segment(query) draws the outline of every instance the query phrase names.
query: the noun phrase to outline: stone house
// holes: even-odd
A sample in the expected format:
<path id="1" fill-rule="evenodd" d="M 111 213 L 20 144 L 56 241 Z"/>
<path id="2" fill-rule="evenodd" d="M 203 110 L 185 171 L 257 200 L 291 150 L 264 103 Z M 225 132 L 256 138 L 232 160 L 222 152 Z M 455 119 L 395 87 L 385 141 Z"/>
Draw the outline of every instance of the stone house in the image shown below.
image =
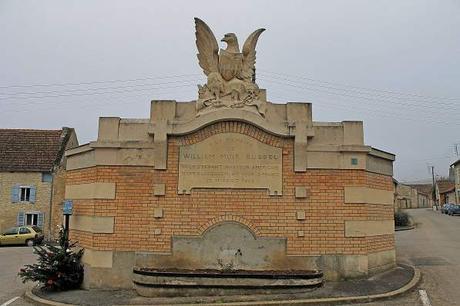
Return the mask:
<path id="1" fill-rule="evenodd" d="M 74 129 L 65 127 L 59 130 L 11 129 L 0 129 L 0 232 L 10 227 L 24 225 L 35 225 L 43 229 L 46 239 L 56 234 L 56 226 L 61 224 L 62 215 L 59 210 L 64 196 L 65 172 L 64 151 L 77 146 L 78 142 Z"/>
<path id="2" fill-rule="evenodd" d="M 455 193 L 455 183 L 452 181 L 445 179 L 444 179 L 437 182 L 439 191 L 439 195 L 440 205 L 446 204 L 449 203 L 457 203 Z"/>
<path id="3" fill-rule="evenodd" d="M 410 187 L 410 186 L 397 182 L 396 184 L 395 191 L 396 196 L 395 197 L 395 208 L 398 209 L 405 209 L 412 208 L 415 206 L 417 195 L 417 191 Z"/>
<path id="4" fill-rule="evenodd" d="M 431 185 L 426 184 L 420 185 L 408 185 L 397 182 L 395 189 L 395 209 L 404 209 L 417 208 L 432 207 Z"/>
<path id="5" fill-rule="evenodd" d="M 449 179 L 445 178 L 442 178 L 436 181 L 439 201 L 439 206 L 447 203 L 456 203 L 455 194 L 455 183 Z M 413 184 L 412 187 L 417 190 L 418 194 L 423 194 L 427 201 L 433 202 L 433 189 L 432 184 Z M 422 205 L 418 207 L 423 207 Z"/>
<path id="6" fill-rule="evenodd" d="M 460 203 L 460 159 L 450 165 L 451 174 L 452 173 L 454 177 L 454 181 L 455 187 L 454 185 L 455 193 L 455 197 L 456 203 Z"/>
<path id="7" fill-rule="evenodd" d="M 456 196 L 455 187 L 455 186 L 450 187 L 452 188 L 447 189 L 442 192 L 440 192 L 440 201 L 441 205 L 444 204 L 450 203 L 451 204 L 458 204 Z"/>

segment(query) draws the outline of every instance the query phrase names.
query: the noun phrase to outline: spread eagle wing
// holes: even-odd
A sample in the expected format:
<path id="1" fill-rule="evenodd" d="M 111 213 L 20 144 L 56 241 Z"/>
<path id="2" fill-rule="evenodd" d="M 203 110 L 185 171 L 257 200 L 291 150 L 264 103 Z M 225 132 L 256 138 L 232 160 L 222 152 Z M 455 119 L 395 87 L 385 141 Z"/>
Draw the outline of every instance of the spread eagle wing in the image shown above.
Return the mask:
<path id="1" fill-rule="evenodd" d="M 262 28 L 255 31 L 251 34 L 249 36 L 244 43 L 242 51 L 243 55 L 243 65 L 240 77 L 245 81 L 253 82 L 253 77 L 255 69 L 256 56 L 256 52 L 255 50 L 258 39 L 260 35 L 266 29 Z"/>
<path id="2" fill-rule="evenodd" d="M 198 57 L 200 67 L 201 67 L 206 75 L 208 75 L 212 72 L 218 72 L 218 44 L 216 39 L 213 33 L 209 27 L 205 22 L 198 18 L 193 18 L 195 19 L 196 39 L 196 43 L 198 51 L 197 57 Z"/>

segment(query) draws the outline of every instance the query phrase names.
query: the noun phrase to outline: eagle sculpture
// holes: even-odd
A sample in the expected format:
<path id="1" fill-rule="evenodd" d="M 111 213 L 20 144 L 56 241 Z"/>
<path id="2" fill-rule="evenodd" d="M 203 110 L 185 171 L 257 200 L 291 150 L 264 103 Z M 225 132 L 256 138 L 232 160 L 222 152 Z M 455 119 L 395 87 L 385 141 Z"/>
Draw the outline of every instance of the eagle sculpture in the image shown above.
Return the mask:
<path id="1" fill-rule="evenodd" d="M 264 115 L 265 111 L 264 105 L 259 100 L 259 89 L 255 82 L 255 69 L 256 53 L 255 49 L 259 36 L 265 29 L 262 28 L 255 31 L 246 39 L 241 52 L 239 46 L 237 36 L 233 33 L 229 33 L 225 34 L 221 41 L 227 44 L 226 49 L 219 49 L 217 40 L 208 25 L 199 18 L 195 18 L 196 38 L 199 64 L 207 77 L 207 82 L 204 86 L 199 85 L 199 98 L 197 102 L 197 109 L 198 111 L 207 107 L 236 107 L 255 106 L 261 115 Z"/>

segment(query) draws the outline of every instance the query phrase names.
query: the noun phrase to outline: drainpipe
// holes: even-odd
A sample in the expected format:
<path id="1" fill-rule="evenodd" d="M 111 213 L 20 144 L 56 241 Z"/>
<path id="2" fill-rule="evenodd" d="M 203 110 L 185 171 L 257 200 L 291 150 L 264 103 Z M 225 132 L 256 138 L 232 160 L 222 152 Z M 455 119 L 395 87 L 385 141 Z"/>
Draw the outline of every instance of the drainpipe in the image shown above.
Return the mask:
<path id="1" fill-rule="evenodd" d="M 51 184 L 51 190 L 49 208 L 48 227 L 48 241 L 52 241 L 51 240 L 52 233 L 51 235 L 52 214 L 54 190 L 54 168 L 53 171 L 51 173 L 52 177 Z"/>

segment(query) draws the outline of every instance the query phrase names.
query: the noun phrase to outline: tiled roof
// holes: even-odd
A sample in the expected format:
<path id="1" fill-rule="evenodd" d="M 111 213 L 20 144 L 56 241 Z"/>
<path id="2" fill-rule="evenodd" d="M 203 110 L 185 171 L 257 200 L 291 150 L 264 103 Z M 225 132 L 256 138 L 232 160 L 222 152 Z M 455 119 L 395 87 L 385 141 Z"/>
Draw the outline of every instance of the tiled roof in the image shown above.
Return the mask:
<path id="1" fill-rule="evenodd" d="M 439 193 L 442 193 L 449 192 L 454 189 L 455 185 L 454 182 L 453 182 L 446 180 L 438 180 L 437 183 L 439 189 Z M 423 193 L 427 195 L 431 195 L 432 189 L 432 184 L 411 184 L 410 186 L 416 189 L 419 193 Z"/>
<path id="2" fill-rule="evenodd" d="M 44 130 L 22 129 L 0 129 L 0 171 L 48 171 L 52 170 L 55 161 L 61 157 L 64 140 L 64 130 Z"/>
<path id="3" fill-rule="evenodd" d="M 408 186 L 412 186 L 410 187 L 415 188 L 417 191 L 418 192 L 426 195 L 430 195 L 432 191 L 432 184 L 412 184 Z"/>
<path id="4" fill-rule="evenodd" d="M 450 192 L 455 189 L 455 183 L 447 180 L 442 180 L 444 181 L 438 181 L 438 184 L 439 192 L 442 193 Z"/>

